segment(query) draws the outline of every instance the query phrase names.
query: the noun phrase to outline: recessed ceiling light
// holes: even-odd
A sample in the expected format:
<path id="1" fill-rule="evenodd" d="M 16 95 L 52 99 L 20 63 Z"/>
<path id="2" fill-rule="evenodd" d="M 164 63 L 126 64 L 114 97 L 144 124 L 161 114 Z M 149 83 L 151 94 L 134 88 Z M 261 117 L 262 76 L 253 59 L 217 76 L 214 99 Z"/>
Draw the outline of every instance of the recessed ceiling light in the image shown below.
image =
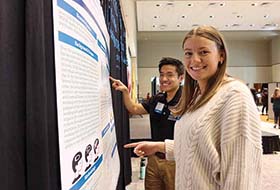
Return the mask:
<path id="1" fill-rule="evenodd" d="M 158 18 L 159 17 L 155 15 L 154 18 Z"/>
<path id="2" fill-rule="evenodd" d="M 277 27 L 278 25 L 279 24 L 272 23 L 268 23 L 263 26 L 265 27 Z"/>
<path id="3" fill-rule="evenodd" d="M 180 27 L 180 24 L 177 24 L 177 27 Z"/>
<path id="4" fill-rule="evenodd" d="M 268 6 L 272 4 L 271 2 L 264 2 L 259 5 L 261 6 Z"/>
<path id="5" fill-rule="evenodd" d="M 214 2 L 211 2 L 207 5 L 210 6 L 214 6 L 218 3 Z"/>
<path id="6" fill-rule="evenodd" d="M 225 6 L 225 2 L 219 2 L 221 3 L 215 2 L 211 2 L 207 5 L 212 7 L 214 6 L 218 7 L 216 6 L 221 6 L 221 7 Z"/>
<path id="7" fill-rule="evenodd" d="M 277 28 L 278 26 L 278 24 L 272 23 L 267 23 L 269 24 L 264 24 L 266 25 L 262 26 L 262 29 L 268 30 L 272 30 Z"/>
<path id="8" fill-rule="evenodd" d="M 238 15 L 235 17 L 239 18 L 242 18 L 242 15 Z"/>
<path id="9" fill-rule="evenodd" d="M 231 25 L 233 26 L 231 27 L 237 27 L 242 25 L 236 23 Z"/>
<path id="10" fill-rule="evenodd" d="M 162 30 L 166 28 L 168 26 L 163 24 L 158 27 Z"/>
<path id="11" fill-rule="evenodd" d="M 185 18 L 185 15 L 180 16 L 183 18 Z"/>
<path id="12" fill-rule="evenodd" d="M 157 7 L 161 6 L 159 5 L 161 4 L 156 4 Z"/>
<path id="13" fill-rule="evenodd" d="M 214 18 L 214 16 L 212 15 L 210 15 L 209 18 Z"/>
<path id="14" fill-rule="evenodd" d="M 165 5 L 168 6 L 169 6 L 173 7 L 174 5 L 174 3 L 173 2 L 169 2 Z"/>
<path id="15" fill-rule="evenodd" d="M 251 3 L 251 6 L 257 6 L 257 3 Z"/>
<path id="16" fill-rule="evenodd" d="M 157 26 L 155 25 L 151 26 L 154 28 Z"/>
<path id="17" fill-rule="evenodd" d="M 187 5 L 188 7 L 192 7 L 194 5 L 192 3 L 188 3 Z"/>

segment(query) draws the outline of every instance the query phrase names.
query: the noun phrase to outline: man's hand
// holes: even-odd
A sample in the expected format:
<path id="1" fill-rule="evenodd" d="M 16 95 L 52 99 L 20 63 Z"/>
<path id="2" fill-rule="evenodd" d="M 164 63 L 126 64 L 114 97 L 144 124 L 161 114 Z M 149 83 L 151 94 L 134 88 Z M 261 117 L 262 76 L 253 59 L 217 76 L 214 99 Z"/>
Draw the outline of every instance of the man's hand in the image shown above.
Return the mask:
<path id="1" fill-rule="evenodd" d="M 114 77 L 109 76 L 109 77 L 112 82 L 112 87 L 116 90 L 123 92 L 128 92 L 128 88 L 119 80 L 112 78 Z"/>

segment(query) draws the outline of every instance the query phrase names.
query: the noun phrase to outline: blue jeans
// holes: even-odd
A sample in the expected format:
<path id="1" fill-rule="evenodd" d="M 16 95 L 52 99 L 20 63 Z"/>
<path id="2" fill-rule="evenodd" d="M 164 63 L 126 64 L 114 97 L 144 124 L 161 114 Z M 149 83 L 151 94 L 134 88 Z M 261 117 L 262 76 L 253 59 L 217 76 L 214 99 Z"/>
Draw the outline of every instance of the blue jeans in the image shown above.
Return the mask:
<path id="1" fill-rule="evenodd" d="M 280 114 L 280 110 L 273 110 L 274 114 L 274 123 L 277 124 L 278 122 L 278 126 L 280 124 L 279 121 Z"/>

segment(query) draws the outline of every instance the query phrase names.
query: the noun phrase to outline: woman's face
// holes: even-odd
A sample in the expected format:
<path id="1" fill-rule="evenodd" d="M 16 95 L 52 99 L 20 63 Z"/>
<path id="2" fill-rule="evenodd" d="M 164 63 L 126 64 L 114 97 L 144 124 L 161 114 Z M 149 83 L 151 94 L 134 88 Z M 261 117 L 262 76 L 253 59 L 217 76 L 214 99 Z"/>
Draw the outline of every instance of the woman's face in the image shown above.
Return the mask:
<path id="1" fill-rule="evenodd" d="M 216 72 L 218 68 L 218 64 L 219 62 L 223 62 L 223 57 L 221 52 L 219 51 L 215 42 L 205 38 L 196 36 L 193 36 L 185 41 L 184 46 L 184 58 L 185 66 L 186 70 L 188 73 L 193 79 L 198 81 L 200 87 L 202 91 L 206 86 L 209 78 L 213 76 Z"/>

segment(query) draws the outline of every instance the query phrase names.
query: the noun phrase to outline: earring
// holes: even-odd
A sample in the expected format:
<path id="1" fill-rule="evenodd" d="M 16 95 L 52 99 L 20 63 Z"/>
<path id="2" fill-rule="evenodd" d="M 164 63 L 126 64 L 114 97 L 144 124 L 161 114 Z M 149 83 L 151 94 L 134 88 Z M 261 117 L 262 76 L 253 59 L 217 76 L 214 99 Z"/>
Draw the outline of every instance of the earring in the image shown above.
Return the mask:
<path id="1" fill-rule="evenodd" d="M 218 65 L 222 65 L 224 63 L 220 61 L 219 60 Z"/>

